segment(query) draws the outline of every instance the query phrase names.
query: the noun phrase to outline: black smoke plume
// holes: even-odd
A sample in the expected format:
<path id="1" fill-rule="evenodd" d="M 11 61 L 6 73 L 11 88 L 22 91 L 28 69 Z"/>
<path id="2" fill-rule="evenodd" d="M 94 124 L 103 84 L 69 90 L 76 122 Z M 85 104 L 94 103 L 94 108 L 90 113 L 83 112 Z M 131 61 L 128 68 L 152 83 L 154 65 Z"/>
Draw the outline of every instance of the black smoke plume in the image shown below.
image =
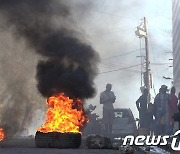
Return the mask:
<path id="1" fill-rule="evenodd" d="M 95 91 L 93 80 L 97 72 L 96 65 L 98 61 L 98 55 L 91 46 L 87 44 L 78 37 L 76 37 L 76 33 L 64 26 L 59 27 L 61 28 L 55 28 L 52 20 L 56 17 L 61 17 L 62 22 L 66 17 L 70 16 L 70 11 L 68 7 L 60 1 L 54 0 L 0 0 L 0 12 L 5 19 L 7 25 L 12 28 L 17 37 L 21 37 L 25 39 L 28 45 L 36 52 L 45 57 L 45 60 L 39 62 L 37 66 L 37 77 L 38 83 L 37 85 L 38 89 L 43 96 L 48 97 L 53 94 L 63 92 L 67 95 L 71 97 L 85 98 L 89 98 L 94 95 Z"/>
<path id="2" fill-rule="evenodd" d="M 25 41 L 28 48 L 30 48 L 36 53 L 42 56 L 37 65 L 37 71 L 36 75 L 37 81 L 37 88 L 44 97 L 48 97 L 54 94 L 62 92 L 71 97 L 81 98 L 83 99 L 92 97 L 95 93 L 94 81 L 97 71 L 96 66 L 99 60 L 99 57 L 95 50 L 82 39 L 82 36 L 79 31 L 72 30 L 72 25 L 67 25 L 71 23 L 70 21 L 65 24 L 65 21 L 70 19 L 71 13 L 69 7 L 64 2 L 66 1 L 56 0 L 0 0 L 0 18 L 1 22 L 0 24 L 1 28 L 9 31 L 14 34 L 14 38 Z M 21 77 L 11 79 L 13 76 L 9 75 L 11 81 L 6 86 L 10 85 L 9 89 L 13 95 L 12 98 L 14 101 L 11 108 L 7 107 L 2 114 L 0 127 L 3 125 L 10 135 L 22 130 L 31 122 L 33 107 L 27 104 L 32 99 L 27 96 L 23 85 L 26 80 L 21 82 Z M 22 119 L 22 111 L 18 108 L 24 106 L 25 117 Z M 56 19 L 60 23 L 58 28 L 55 23 Z M 17 122 L 21 116 L 21 125 Z M 17 83 L 17 87 L 13 85 Z M 17 78 L 18 82 L 15 82 Z M 17 41 L 18 46 L 18 40 Z"/>

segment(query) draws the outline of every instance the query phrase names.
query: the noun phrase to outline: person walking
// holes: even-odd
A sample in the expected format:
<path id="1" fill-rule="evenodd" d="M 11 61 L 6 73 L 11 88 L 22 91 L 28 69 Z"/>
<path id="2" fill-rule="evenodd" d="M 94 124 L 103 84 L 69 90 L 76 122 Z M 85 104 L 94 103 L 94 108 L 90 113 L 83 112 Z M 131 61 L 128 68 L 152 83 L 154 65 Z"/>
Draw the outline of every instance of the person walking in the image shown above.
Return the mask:
<path id="1" fill-rule="evenodd" d="M 140 128 L 145 128 L 146 126 L 146 122 L 147 108 L 148 94 L 148 89 L 145 88 L 143 92 L 142 93 L 142 94 L 136 102 L 136 106 L 139 112 L 139 120 Z"/>
<path id="2" fill-rule="evenodd" d="M 169 99 L 169 117 L 170 129 L 170 133 L 173 134 L 174 123 L 174 119 L 172 118 L 174 114 L 178 112 L 178 105 L 177 107 L 178 103 L 178 99 L 176 95 L 175 94 L 176 90 L 175 87 L 172 87 L 170 92 Z"/>
<path id="3" fill-rule="evenodd" d="M 113 91 L 111 91 L 112 87 L 112 86 L 109 82 L 106 86 L 106 90 L 101 93 L 100 96 L 100 104 L 103 104 L 103 121 L 105 125 L 105 133 L 109 136 L 107 137 L 111 137 L 112 129 L 112 124 L 114 116 L 114 110 L 113 103 L 115 102 L 116 98 L 116 96 L 115 96 Z"/>
<path id="4" fill-rule="evenodd" d="M 161 123 L 162 119 L 164 119 L 164 123 L 165 127 L 164 132 L 165 134 L 169 134 L 169 97 L 167 93 L 166 94 L 167 88 L 167 86 L 166 85 L 162 85 L 160 89 L 158 94 L 155 97 L 154 101 L 155 117 L 155 135 L 161 135 L 162 133 L 161 131 L 160 133 Z"/>

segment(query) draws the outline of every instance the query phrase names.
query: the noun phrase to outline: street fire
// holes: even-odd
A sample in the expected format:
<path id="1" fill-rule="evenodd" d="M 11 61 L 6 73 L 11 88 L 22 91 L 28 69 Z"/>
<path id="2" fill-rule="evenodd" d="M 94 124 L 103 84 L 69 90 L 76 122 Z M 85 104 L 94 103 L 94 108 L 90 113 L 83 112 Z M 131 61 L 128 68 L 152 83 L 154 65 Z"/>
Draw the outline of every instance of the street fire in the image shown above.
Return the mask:
<path id="1" fill-rule="evenodd" d="M 0 141 L 2 141 L 4 139 L 5 135 L 4 136 L 4 131 L 1 127 L 0 129 Z"/>
<path id="2" fill-rule="evenodd" d="M 82 101 L 79 99 L 74 100 L 69 98 L 64 95 L 64 93 L 59 93 L 61 94 L 57 94 L 48 98 L 46 103 L 49 108 L 46 115 L 46 120 L 44 124 L 37 130 L 44 133 L 53 132 L 58 132 L 62 133 L 71 132 L 77 133 L 81 131 L 81 129 L 85 124 L 88 120 L 87 116 L 84 111 Z"/>

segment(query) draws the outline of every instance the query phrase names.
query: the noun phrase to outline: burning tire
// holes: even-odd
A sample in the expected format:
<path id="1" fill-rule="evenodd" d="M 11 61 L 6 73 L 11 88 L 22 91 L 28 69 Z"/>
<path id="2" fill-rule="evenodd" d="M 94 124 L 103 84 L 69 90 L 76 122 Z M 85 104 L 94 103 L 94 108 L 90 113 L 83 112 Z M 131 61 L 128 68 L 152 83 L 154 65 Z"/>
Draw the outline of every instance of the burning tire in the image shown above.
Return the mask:
<path id="1" fill-rule="evenodd" d="M 79 133 L 64 133 L 54 132 L 44 133 L 37 131 L 35 137 L 35 141 L 36 147 L 41 148 L 79 148 L 81 144 L 81 134 Z"/>

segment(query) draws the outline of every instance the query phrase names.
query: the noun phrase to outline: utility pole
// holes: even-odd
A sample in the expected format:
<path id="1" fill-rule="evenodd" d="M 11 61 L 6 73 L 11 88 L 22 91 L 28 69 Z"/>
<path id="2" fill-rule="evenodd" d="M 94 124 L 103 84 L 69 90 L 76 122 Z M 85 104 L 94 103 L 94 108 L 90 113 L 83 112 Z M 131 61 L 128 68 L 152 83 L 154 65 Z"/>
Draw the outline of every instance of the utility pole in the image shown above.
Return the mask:
<path id="1" fill-rule="evenodd" d="M 149 92 L 150 94 L 150 73 L 149 62 L 150 64 L 149 59 L 149 53 L 148 38 L 147 24 L 147 20 L 145 16 L 144 18 L 144 30 L 146 34 L 145 38 L 145 42 L 146 56 L 146 65 L 145 80 L 145 85 Z"/>
<path id="2" fill-rule="evenodd" d="M 144 74 L 144 84 L 145 86 L 148 90 L 149 94 L 149 98 L 148 102 L 150 102 L 150 86 L 151 88 L 150 83 L 150 69 L 149 67 L 150 63 L 149 58 L 149 54 L 148 39 L 148 35 L 147 24 L 147 20 L 145 16 L 143 19 L 143 22 L 138 26 L 136 31 L 135 32 L 136 36 L 140 37 L 138 38 L 143 38 L 141 37 L 145 38 L 145 51 L 146 49 L 145 54 L 146 66 Z"/>

